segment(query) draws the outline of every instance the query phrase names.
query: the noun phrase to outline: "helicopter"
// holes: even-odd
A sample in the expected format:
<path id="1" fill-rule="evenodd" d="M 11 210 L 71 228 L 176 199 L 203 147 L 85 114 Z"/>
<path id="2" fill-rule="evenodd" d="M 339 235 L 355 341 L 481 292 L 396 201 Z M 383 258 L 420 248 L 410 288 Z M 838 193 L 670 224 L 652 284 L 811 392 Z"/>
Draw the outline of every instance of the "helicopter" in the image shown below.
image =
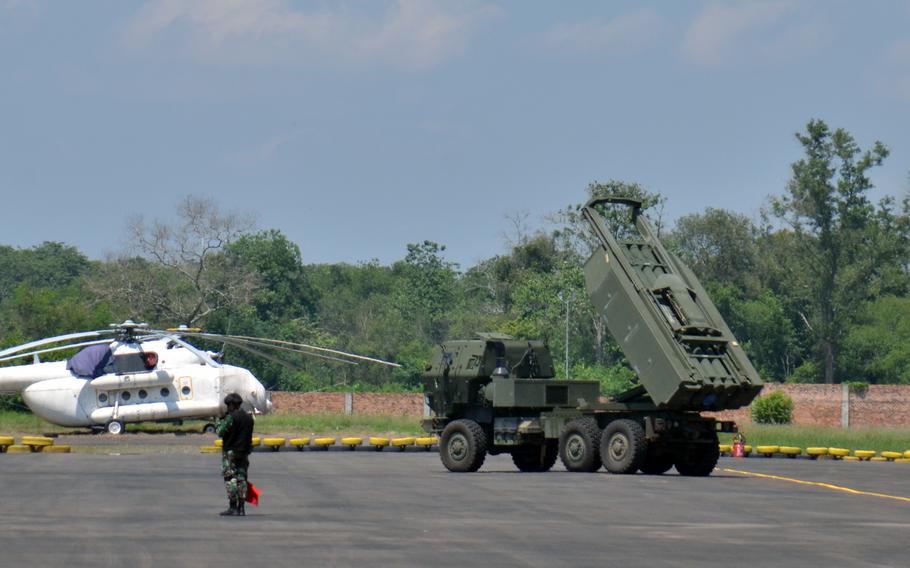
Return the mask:
<path id="1" fill-rule="evenodd" d="M 263 350 L 285 351 L 351 365 L 365 362 L 397 367 L 401 365 L 379 359 L 301 343 L 245 336 L 205 333 L 200 329 L 183 326 L 161 330 L 152 329 L 146 324 L 127 320 L 108 329 L 74 333 L 37 340 L 0 351 L 0 363 L 32 357 L 33 363 L 0 368 L 0 393 L 21 393 L 25 403 L 34 414 L 56 425 L 68 427 L 86 427 L 116 435 L 122 433 L 127 423 L 154 421 L 181 421 L 185 419 L 212 419 L 225 411 L 223 397 L 231 392 L 242 396 L 244 409 L 255 414 L 266 414 L 272 410 L 271 395 L 249 369 L 221 363 L 221 353 L 202 350 L 189 343 L 187 339 L 217 341 L 293 369 L 290 363 Z M 67 361 L 41 362 L 40 355 L 79 348 L 78 352 Z M 203 433 L 213 433 L 216 426 L 210 420 L 203 428 Z"/>

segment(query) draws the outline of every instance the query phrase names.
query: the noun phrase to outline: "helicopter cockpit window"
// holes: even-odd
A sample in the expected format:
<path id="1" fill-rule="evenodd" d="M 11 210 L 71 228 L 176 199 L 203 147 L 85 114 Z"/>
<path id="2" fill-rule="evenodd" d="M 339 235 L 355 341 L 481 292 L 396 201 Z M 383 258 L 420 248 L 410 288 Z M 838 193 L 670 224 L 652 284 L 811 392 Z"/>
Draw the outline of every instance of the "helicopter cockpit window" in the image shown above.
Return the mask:
<path id="1" fill-rule="evenodd" d="M 139 353 L 130 353 L 118 355 L 114 355 L 111 361 L 104 370 L 107 373 L 121 374 L 143 372 L 152 370 L 158 365 L 158 355 L 154 352 L 141 352 Z"/>

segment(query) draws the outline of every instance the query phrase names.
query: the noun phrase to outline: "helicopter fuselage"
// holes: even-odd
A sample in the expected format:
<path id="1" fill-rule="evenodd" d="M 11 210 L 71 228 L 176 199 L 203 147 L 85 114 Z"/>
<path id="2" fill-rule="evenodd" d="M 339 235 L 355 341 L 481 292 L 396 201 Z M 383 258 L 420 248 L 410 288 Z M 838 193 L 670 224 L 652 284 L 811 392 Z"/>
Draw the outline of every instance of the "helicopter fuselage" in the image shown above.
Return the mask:
<path id="1" fill-rule="evenodd" d="M 52 423 L 68 427 L 101 426 L 114 422 L 126 423 L 215 417 L 224 412 L 223 399 L 228 392 L 240 394 L 247 410 L 267 414 L 271 409 L 270 398 L 263 385 L 246 369 L 230 365 L 214 365 L 201 359 L 199 355 L 166 339 L 150 341 L 121 343 L 117 341 L 110 343 L 111 359 L 103 374 L 96 376 L 79 376 L 67 369 L 67 363 L 62 361 L 0 368 L 0 392 L 21 392 L 25 402 L 34 413 Z"/>

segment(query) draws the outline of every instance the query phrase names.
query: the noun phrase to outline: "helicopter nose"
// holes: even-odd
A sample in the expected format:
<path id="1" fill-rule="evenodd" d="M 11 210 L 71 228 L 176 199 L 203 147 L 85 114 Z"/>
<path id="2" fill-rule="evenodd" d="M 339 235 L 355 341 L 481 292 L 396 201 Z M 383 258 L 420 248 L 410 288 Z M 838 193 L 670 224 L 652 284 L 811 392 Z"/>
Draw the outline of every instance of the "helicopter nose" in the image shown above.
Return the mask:
<path id="1" fill-rule="evenodd" d="M 31 385 L 23 391 L 23 400 L 34 413 L 47 421 L 64 426 L 79 426 L 86 425 L 90 422 L 84 409 L 91 397 L 93 402 L 93 389 L 86 388 L 88 381 L 77 379 L 67 378 L 42 381 Z"/>

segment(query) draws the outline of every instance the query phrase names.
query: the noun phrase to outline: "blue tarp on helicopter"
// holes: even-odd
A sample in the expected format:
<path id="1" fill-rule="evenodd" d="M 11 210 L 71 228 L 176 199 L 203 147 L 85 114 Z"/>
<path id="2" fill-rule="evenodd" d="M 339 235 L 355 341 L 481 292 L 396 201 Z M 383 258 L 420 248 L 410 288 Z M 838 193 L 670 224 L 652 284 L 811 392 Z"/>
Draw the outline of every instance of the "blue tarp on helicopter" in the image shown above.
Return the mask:
<path id="1" fill-rule="evenodd" d="M 108 345 L 96 345 L 86 347 L 67 361 L 67 370 L 80 377 L 87 378 L 96 378 L 104 374 L 104 368 L 110 361 L 112 353 Z"/>

